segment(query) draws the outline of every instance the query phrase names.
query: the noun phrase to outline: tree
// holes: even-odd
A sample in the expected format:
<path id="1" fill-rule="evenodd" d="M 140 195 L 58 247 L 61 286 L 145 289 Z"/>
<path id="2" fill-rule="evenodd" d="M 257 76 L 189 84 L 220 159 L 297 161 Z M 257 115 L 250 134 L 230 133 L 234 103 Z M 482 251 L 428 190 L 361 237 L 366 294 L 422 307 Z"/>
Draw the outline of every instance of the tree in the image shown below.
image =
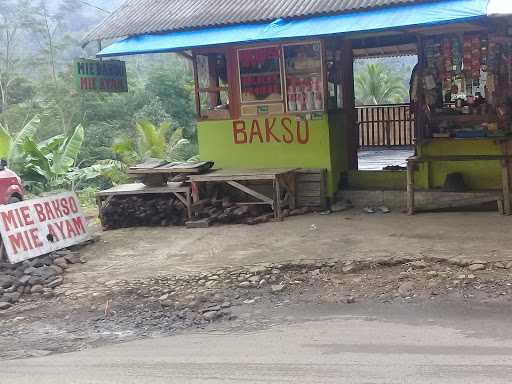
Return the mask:
<path id="1" fill-rule="evenodd" d="M 11 100 L 10 93 L 15 81 L 20 79 L 19 73 L 20 63 L 24 55 L 21 47 L 26 37 L 26 32 L 33 24 L 33 14 L 34 8 L 31 0 L 21 0 L 17 1 L 5 0 L 0 0 L 0 113 L 4 112 L 8 107 Z"/>
<path id="2" fill-rule="evenodd" d="M 408 91 L 404 85 L 402 77 L 398 74 L 390 70 L 380 63 L 369 63 L 364 71 L 357 72 L 355 79 L 355 83 L 356 105 L 376 105 L 402 103 L 407 101 Z"/>

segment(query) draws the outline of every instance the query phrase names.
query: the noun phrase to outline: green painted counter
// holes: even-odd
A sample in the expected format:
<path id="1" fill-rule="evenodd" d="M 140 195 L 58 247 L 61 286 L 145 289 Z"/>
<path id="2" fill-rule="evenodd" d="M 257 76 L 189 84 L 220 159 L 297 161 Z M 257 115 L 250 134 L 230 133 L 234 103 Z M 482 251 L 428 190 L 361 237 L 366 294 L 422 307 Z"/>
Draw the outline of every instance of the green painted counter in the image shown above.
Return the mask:
<path id="1" fill-rule="evenodd" d="M 330 149 L 334 147 L 341 149 L 341 145 L 334 145 L 332 137 L 327 114 L 322 114 L 311 120 L 299 119 L 295 116 L 280 116 L 238 120 L 202 121 L 198 123 L 199 154 L 201 159 L 215 161 L 215 167 L 236 169 L 247 168 L 319 168 L 326 169 L 328 173 L 328 195 L 332 196 L 337 189 L 340 172 L 340 163 L 333 154 L 339 152 Z"/>
<path id="2" fill-rule="evenodd" d="M 431 171 L 430 188 L 442 188 L 447 174 L 457 172 L 462 173 L 466 186 L 472 190 L 501 189 L 502 182 L 501 175 L 501 166 L 499 161 L 468 161 L 464 162 L 436 161 L 431 164 Z M 432 139 L 423 141 L 417 145 L 418 156 L 424 156 L 461 155 L 503 155 L 504 149 L 510 142 L 510 138 L 489 138 L 461 139 Z M 415 176 L 416 184 L 416 188 L 425 189 L 429 188 L 427 164 L 421 164 L 418 171 Z"/>

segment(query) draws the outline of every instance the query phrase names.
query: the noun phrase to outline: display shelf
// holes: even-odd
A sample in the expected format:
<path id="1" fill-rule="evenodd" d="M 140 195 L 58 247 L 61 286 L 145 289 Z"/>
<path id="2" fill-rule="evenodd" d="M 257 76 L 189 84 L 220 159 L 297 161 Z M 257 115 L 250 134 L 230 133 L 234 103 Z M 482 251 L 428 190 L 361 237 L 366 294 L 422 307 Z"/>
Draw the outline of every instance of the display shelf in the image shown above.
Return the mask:
<path id="1" fill-rule="evenodd" d="M 497 121 L 497 115 L 470 115 L 442 114 L 432 115 L 432 121 L 437 123 L 446 122 L 464 124 L 475 124 L 492 123 Z"/>

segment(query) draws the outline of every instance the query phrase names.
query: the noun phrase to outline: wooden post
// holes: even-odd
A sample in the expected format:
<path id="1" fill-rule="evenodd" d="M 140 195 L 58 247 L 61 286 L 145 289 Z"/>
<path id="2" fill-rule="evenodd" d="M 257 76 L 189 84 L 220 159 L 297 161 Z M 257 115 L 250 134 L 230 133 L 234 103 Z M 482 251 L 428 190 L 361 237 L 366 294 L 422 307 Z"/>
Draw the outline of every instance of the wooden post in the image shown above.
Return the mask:
<path id="1" fill-rule="evenodd" d="M 502 159 L 502 179 L 503 195 L 503 199 L 504 215 L 511 215 L 511 207 L 510 184 L 509 163 L 509 159 Z"/>
<path id="2" fill-rule="evenodd" d="M 351 40 L 344 40 L 341 42 L 342 48 L 341 68 L 342 88 L 342 97 L 343 103 L 344 121 L 347 143 L 348 168 L 351 170 L 358 170 L 358 157 L 357 153 L 359 144 L 358 136 L 359 137 L 355 104 L 354 75 L 354 58 Z"/>
<path id="3" fill-rule="evenodd" d="M 281 202 L 280 178 L 280 177 L 281 176 L 277 175 L 276 176 L 274 180 L 274 218 L 278 221 L 282 221 Z"/>
<path id="4" fill-rule="evenodd" d="M 407 164 L 407 209 L 408 215 L 413 215 L 414 213 L 414 171 L 415 165 L 414 161 L 408 159 Z"/>

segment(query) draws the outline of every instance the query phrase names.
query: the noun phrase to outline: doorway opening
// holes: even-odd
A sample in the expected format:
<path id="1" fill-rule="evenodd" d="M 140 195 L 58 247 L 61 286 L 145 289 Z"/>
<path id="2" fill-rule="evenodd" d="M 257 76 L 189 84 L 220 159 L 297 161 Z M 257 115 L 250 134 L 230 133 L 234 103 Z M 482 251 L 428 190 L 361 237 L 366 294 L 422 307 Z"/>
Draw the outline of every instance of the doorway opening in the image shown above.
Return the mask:
<path id="1" fill-rule="evenodd" d="M 410 105 L 410 85 L 412 73 L 418 61 L 417 56 L 409 50 L 393 54 L 386 52 L 385 48 L 381 48 L 381 53 L 377 53 L 354 50 L 354 81 L 358 136 L 358 169 L 367 171 L 392 170 L 403 170 L 406 166 L 406 159 L 414 154 L 415 118 Z"/>

